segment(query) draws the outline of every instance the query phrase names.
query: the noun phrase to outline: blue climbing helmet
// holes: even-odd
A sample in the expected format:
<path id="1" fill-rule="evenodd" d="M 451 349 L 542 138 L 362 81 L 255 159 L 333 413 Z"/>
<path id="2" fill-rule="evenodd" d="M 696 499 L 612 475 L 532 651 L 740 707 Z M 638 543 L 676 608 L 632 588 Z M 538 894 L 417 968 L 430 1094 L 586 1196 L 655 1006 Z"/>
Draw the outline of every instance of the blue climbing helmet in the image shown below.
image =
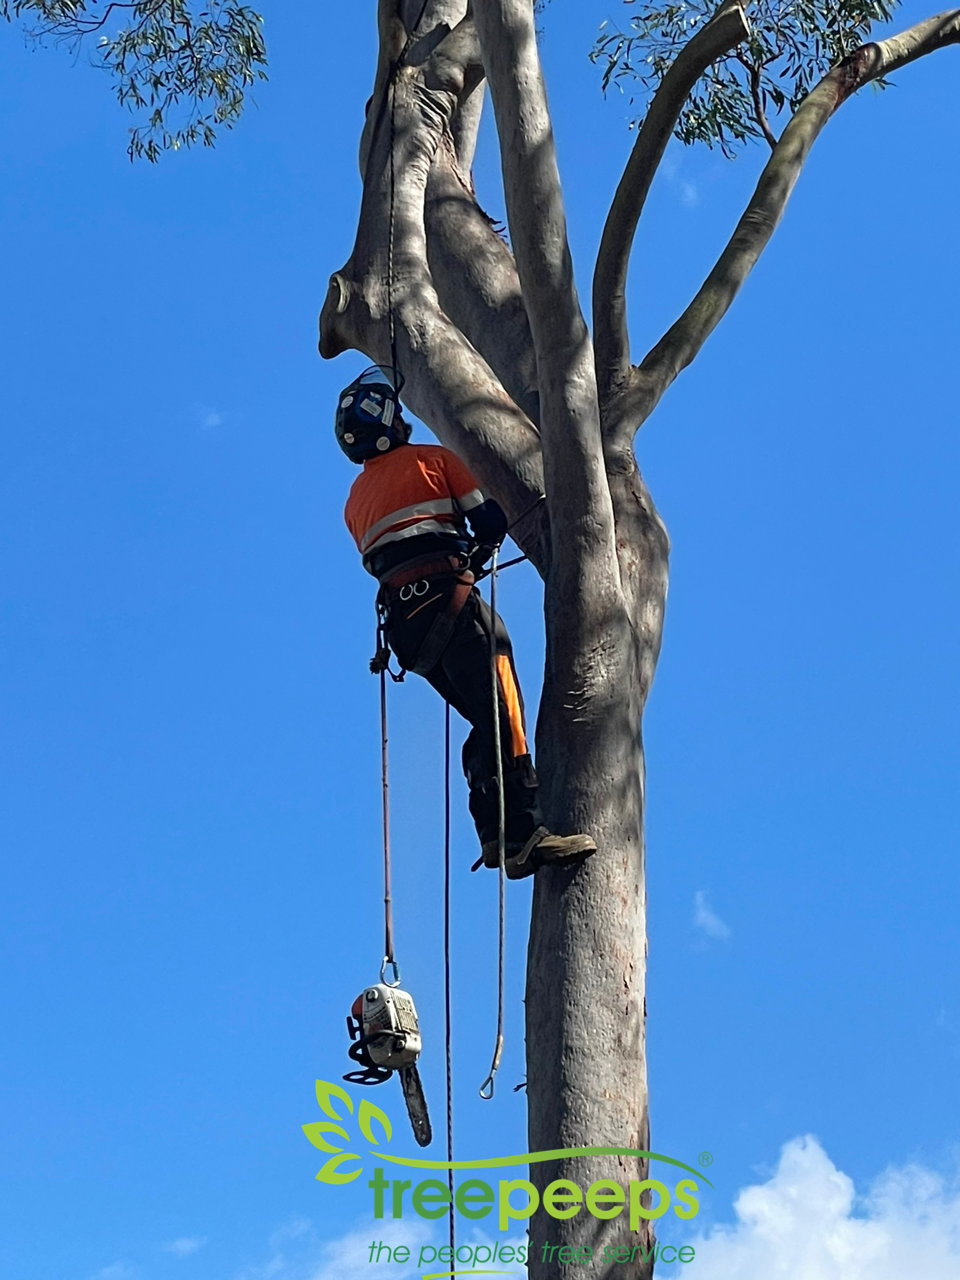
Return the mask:
<path id="1" fill-rule="evenodd" d="M 403 382 L 392 368 L 375 365 L 368 368 L 340 394 L 335 422 L 335 430 L 338 443 L 350 460 L 359 464 L 408 442 L 412 428 L 402 417 L 399 394 Z"/>

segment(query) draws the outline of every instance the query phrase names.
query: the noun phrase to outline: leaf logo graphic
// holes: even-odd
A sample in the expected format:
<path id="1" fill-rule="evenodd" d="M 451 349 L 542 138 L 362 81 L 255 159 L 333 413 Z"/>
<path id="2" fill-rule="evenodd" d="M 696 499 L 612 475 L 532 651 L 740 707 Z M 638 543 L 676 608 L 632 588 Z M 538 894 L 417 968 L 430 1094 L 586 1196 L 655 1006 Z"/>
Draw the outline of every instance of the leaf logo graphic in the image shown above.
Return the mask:
<path id="1" fill-rule="evenodd" d="M 362 1167 L 343 1173 L 339 1168 L 348 1161 L 361 1159 L 360 1155 L 333 1144 L 326 1135 L 334 1134 L 345 1142 L 350 1142 L 350 1135 L 341 1122 L 347 1119 L 334 1108 L 333 1099 L 337 1099 L 345 1105 L 350 1115 L 354 1115 L 354 1103 L 348 1093 L 338 1084 L 320 1080 L 316 1080 L 317 1103 L 330 1120 L 305 1124 L 301 1127 L 310 1143 L 330 1156 L 316 1176 L 318 1180 L 334 1185 L 346 1184 L 356 1179 L 362 1172 Z M 375 1120 L 382 1128 L 385 1141 L 389 1142 L 392 1137 L 392 1125 L 387 1115 L 379 1108 L 364 1098 L 360 1103 L 356 1119 L 362 1135 L 375 1146 L 380 1144 L 371 1127 Z"/>

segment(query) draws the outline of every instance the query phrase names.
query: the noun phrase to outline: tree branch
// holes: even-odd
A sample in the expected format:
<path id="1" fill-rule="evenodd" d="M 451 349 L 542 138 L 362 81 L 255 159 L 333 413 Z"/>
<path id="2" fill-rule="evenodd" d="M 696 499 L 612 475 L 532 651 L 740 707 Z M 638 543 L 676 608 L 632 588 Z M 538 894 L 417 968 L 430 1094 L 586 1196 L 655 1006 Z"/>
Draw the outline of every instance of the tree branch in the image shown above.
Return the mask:
<path id="1" fill-rule="evenodd" d="M 403 66 L 394 74 L 394 64 L 407 39 L 393 0 L 380 0 L 381 57 L 362 142 L 363 195 L 356 239 L 349 261 L 332 278 L 320 320 L 320 354 L 329 359 L 353 347 L 379 363 L 391 363 L 391 299 L 399 365 L 406 380 L 402 398 L 467 464 L 513 519 L 531 507 L 543 488 L 539 435 L 531 422 L 505 391 L 488 364 L 441 308 L 428 264 L 424 211 L 427 185 L 437 155 L 450 141 L 450 123 L 460 103 L 472 93 L 481 70 L 465 14 L 467 0 L 460 0 L 458 25 L 456 4 L 434 5 Z M 515 536 L 541 570 L 546 562 L 544 520 L 538 510 L 515 530 Z M 392 282 L 388 287 L 391 224 L 393 229 Z"/>
<path id="2" fill-rule="evenodd" d="M 612 506 L 603 466 L 598 403 L 592 348 L 575 287 L 554 141 L 537 47 L 532 0 L 474 0 L 474 14 L 498 129 L 508 220 L 513 248 L 537 358 L 545 485 L 551 527 L 553 587 L 551 599 L 563 599 L 570 610 L 570 639 L 573 644 L 581 619 L 574 616 L 582 601 L 582 575 L 591 575 L 594 602 L 603 598 L 605 582 L 619 590 Z"/>
<path id="3" fill-rule="evenodd" d="M 662 81 L 652 101 L 619 184 L 603 232 L 593 281 L 593 317 L 597 372 L 603 402 L 629 372 L 629 337 L 626 312 L 626 286 L 628 265 L 635 234 L 650 186 L 684 105 L 697 80 L 714 61 L 749 36 L 749 27 L 739 0 L 725 0 L 712 18 L 681 50 Z"/>
<path id="4" fill-rule="evenodd" d="M 738 60 L 748 73 L 750 80 L 750 85 L 756 120 L 771 150 L 775 150 L 778 141 L 770 125 L 764 109 L 763 92 L 761 85 L 762 64 L 758 65 L 738 54 Z"/>
<path id="5" fill-rule="evenodd" d="M 427 185 L 425 213 L 429 267 L 443 311 L 487 361 L 510 396 L 535 425 L 540 420 L 536 356 L 512 252 L 479 205 L 468 178 L 462 173 L 448 139 L 437 150 Z"/>
<path id="6" fill-rule="evenodd" d="M 636 430 L 680 371 L 691 363 L 732 302 L 777 227 L 799 175 L 815 140 L 832 115 L 851 95 L 871 81 L 890 74 L 914 60 L 960 41 L 960 9 L 934 16 L 889 39 L 864 45 L 835 66 L 806 97 L 785 129 L 762 174 L 754 194 L 724 252 L 689 307 L 641 363 L 617 410 L 623 430 Z M 626 426 L 633 417 L 634 427 Z"/>

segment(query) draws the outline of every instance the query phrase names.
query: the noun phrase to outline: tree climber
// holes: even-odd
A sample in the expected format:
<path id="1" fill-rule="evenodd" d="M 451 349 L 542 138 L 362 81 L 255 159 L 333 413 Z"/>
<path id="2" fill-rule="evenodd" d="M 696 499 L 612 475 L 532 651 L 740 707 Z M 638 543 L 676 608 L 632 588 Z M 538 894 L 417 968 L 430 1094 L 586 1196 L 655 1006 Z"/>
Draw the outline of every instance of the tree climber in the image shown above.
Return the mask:
<path id="1" fill-rule="evenodd" d="M 341 393 L 336 419 L 337 441 L 350 460 L 364 467 L 351 489 L 343 516 L 369 571 L 381 583 L 377 601 L 386 639 L 404 669 L 420 674 L 473 726 L 461 754 L 469 791 L 469 803 L 487 868 L 499 866 L 499 817 L 491 681 L 491 626 L 494 632 L 504 789 L 506 872 L 510 879 L 524 878 L 544 865 L 593 854 L 596 843 L 587 835 L 556 835 L 544 827 L 538 801 L 536 776 L 526 742 L 522 702 L 508 632 L 475 587 L 475 576 L 507 534 L 507 518 L 497 502 L 483 495 L 470 471 L 454 453 L 439 445 L 409 444 L 411 426 L 403 419 L 391 372 L 374 365 Z"/>

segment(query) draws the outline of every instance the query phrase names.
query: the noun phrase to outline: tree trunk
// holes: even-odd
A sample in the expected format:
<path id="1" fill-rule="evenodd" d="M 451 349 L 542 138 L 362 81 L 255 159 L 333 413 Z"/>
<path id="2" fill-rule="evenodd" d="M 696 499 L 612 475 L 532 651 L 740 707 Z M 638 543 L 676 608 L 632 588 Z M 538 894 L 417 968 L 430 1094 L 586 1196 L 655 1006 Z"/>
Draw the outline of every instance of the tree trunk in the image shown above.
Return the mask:
<path id="1" fill-rule="evenodd" d="M 599 853 L 572 870 L 537 873 L 526 990 L 530 1150 L 604 1146 L 648 1148 L 644 981 L 646 947 L 642 825 L 644 776 L 639 724 L 659 648 L 666 584 L 667 539 L 629 448 L 605 452 L 592 345 L 576 299 L 529 0 L 443 0 L 427 5 L 418 27 L 420 0 L 380 0 L 380 64 L 361 146 L 364 193 L 356 244 L 349 262 L 333 276 L 321 319 L 321 352 L 330 357 L 351 346 L 386 364 L 391 361 L 390 308 L 406 403 L 473 468 L 482 484 L 519 523 L 513 534 L 544 577 L 547 657 L 536 739 L 545 815 L 552 830 L 590 832 Z M 607 1244 L 649 1245 L 649 1224 L 631 1234 L 626 1214 L 607 1222 L 583 1212 L 563 1222 L 539 1210 L 532 1222 L 530 1275 L 597 1280 L 614 1272 L 600 1257 Z M 489 83 L 500 132 L 513 254 L 476 202 L 469 171 L 485 78 Z M 647 1175 L 644 1162 L 614 1155 L 532 1165 L 531 1178 L 539 1188 L 566 1175 L 583 1187 L 602 1177 L 624 1186 Z M 591 1246 L 597 1258 L 585 1266 L 541 1257 L 545 1245 Z M 618 1280 L 637 1280 L 652 1274 L 652 1263 L 615 1266 Z"/>
<path id="2" fill-rule="evenodd" d="M 588 830 L 598 841 L 598 854 L 573 870 L 544 869 L 537 873 L 528 959 L 526 1001 L 529 1132 L 530 1150 L 602 1146 L 650 1149 L 645 1033 L 646 907 L 643 828 L 644 768 L 639 726 L 660 643 L 667 581 L 667 537 L 635 466 L 613 478 L 620 566 L 631 602 L 626 628 L 621 617 L 598 623 L 593 643 L 581 653 L 557 656 L 565 621 L 562 601 L 546 598 L 547 666 L 537 728 L 537 761 L 544 783 L 546 821 L 560 830 Z M 606 1222 L 581 1213 L 572 1219 L 554 1220 L 541 1211 L 531 1222 L 531 1278 L 618 1277 L 635 1280 L 652 1275 L 653 1263 L 607 1264 L 598 1261 L 608 1246 L 641 1244 L 648 1257 L 653 1234 L 650 1222 L 631 1233 L 626 1213 Z M 623 1185 L 650 1177 L 646 1161 L 624 1156 L 570 1158 L 532 1166 L 531 1179 L 540 1191 L 555 1178 L 568 1178 L 584 1187 L 601 1178 Z M 559 1252 L 543 1251 L 546 1245 L 590 1246 L 596 1258 L 592 1264 L 558 1262 Z"/>
<path id="3" fill-rule="evenodd" d="M 594 336 L 591 340 L 577 301 L 549 114 L 536 45 L 532 0 L 379 0 L 380 58 L 361 145 L 363 200 L 356 242 L 349 262 L 333 276 L 321 319 L 321 353 L 328 357 L 354 346 L 379 363 L 390 363 L 394 336 L 406 403 L 466 462 L 515 523 L 513 534 L 545 580 L 546 666 L 535 739 L 545 818 L 553 830 L 593 834 L 599 852 L 573 869 L 541 869 L 535 884 L 526 991 L 529 1138 L 531 1151 L 600 1147 L 645 1151 L 650 1147 L 645 1045 L 644 782 L 640 724 L 659 652 L 667 584 L 668 539 L 635 463 L 633 435 L 724 314 L 772 234 L 815 138 L 833 113 L 860 86 L 937 49 L 960 42 L 960 10 L 938 15 L 897 36 L 853 51 L 815 86 L 785 128 L 733 237 L 696 298 L 638 367 L 630 364 L 625 295 L 628 259 L 649 186 L 692 87 L 708 65 L 750 35 L 740 0 L 721 0 L 712 19 L 695 30 L 655 93 L 607 219 L 594 279 Z M 530 1275 L 536 1280 L 647 1280 L 653 1270 L 650 1221 L 631 1233 L 627 1212 L 604 1219 L 584 1211 L 560 1220 L 541 1210 L 532 1217 Z M 469 170 L 486 86 L 497 120 L 512 253 L 476 202 Z M 649 1176 L 644 1159 L 628 1154 L 559 1159 L 530 1168 L 536 1188 L 565 1177 L 583 1187 L 603 1178 L 622 1186 Z M 641 1244 L 648 1260 L 612 1261 L 619 1246 Z"/>

